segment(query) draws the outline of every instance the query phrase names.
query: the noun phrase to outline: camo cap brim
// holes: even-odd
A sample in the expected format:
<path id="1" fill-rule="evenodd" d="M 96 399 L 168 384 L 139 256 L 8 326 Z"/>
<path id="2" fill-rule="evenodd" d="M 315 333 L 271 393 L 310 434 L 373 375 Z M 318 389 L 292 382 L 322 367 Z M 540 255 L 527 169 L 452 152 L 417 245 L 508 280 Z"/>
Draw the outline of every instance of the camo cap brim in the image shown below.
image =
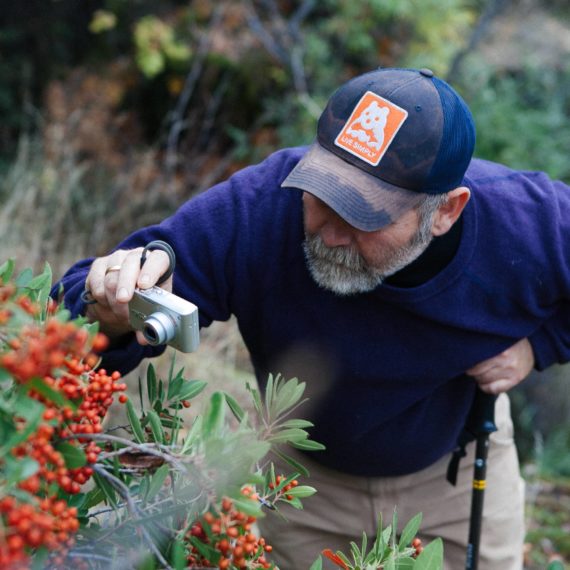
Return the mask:
<path id="1" fill-rule="evenodd" d="M 378 230 L 394 222 L 403 214 L 418 205 L 425 195 L 417 192 L 404 189 L 388 183 L 359 169 L 325 149 L 316 141 L 297 165 L 283 182 L 281 186 L 285 188 L 295 188 L 308 192 L 321 200 L 352 226 L 363 231 L 373 231 Z"/>

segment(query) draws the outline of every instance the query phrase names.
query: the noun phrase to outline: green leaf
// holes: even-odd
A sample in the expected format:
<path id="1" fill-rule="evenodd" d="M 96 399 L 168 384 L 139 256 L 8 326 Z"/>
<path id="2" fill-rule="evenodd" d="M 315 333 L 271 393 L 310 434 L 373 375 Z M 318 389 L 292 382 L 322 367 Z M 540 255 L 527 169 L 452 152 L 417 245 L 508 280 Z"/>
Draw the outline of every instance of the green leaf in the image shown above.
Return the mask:
<path id="1" fill-rule="evenodd" d="M 12 376 L 8 371 L 1 367 L 0 368 L 0 383 L 5 383 L 10 382 L 13 380 Z"/>
<path id="2" fill-rule="evenodd" d="M 41 547 L 35 551 L 32 556 L 32 561 L 31 570 L 42 570 L 48 567 L 48 559 L 50 552 L 46 547 Z"/>
<path id="3" fill-rule="evenodd" d="M 313 427 L 315 425 L 311 422 L 306 420 L 300 419 L 291 419 L 279 424 L 279 428 L 297 428 L 301 429 Z"/>
<path id="4" fill-rule="evenodd" d="M 280 382 L 275 387 L 273 399 L 271 403 L 271 408 L 270 410 L 272 417 L 277 417 L 278 415 L 296 404 L 298 400 L 294 397 L 299 386 L 299 382 L 296 377 L 288 380 Z"/>
<path id="5" fill-rule="evenodd" d="M 169 467 L 167 463 L 158 468 L 151 478 L 147 494 L 147 499 L 152 499 L 162 488 L 165 480 L 169 473 Z"/>
<path id="6" fill-rule="evenodd" d="M 70 443 L 66 442 L 62 442 L 55 446 L 56 450 L 63 456 L 67 469 L 73 469 L 82 467 L 87 464 L 87 460 L 84 451 Z"/>
<path id="7" fill-rule="evenodd" d="M 385 543 L 383 539 L 382 518 L 382 513 L 380 512 L 378 516 L 376 535 L 372 550 L 373 550 L 377 559 L 380 559 L 383 554 L 385 546 Z"/>
<path id="8" fill-rule="evenodd" d="M 86 493 L 77 493 L 79 494 L 69 495 L 64 498 L 70 507 L 75 507 L 79 509 L 84 509 L 84 505 L 87 497 Z"/>
<path id="9" fill-rule="evenodd" d="M 145 435 L 136 411 L 130 399 L 128 399 L 126 403 L 126 409 L 127 417 L 132 428 L 134 437 L 138 443 L 145 443 Z"/>
<path id="10" fill-rule="evenodd" d="M 271 407 L 273 402 L 274 394 L 274 379 L 272 374 L 269 373 L 267 383 L 265 389 L 265 404 L 266 410 L 272 413 Z M 279 381 L 279 374 L 276 380 Z"/>
<path id="11" fill-rule="evenodd" d="M 184 400 L 189 400 L 195 397 L 204 390 L 208 383 L 204 381 L 194 380 L 184 381 L 177 396 L 176 395 L 175 400 L 179 401 Z"/>
<path id="12" fill-rule="evenodd" d="M 243 420 L 245 413 L 244 411 L 238 403 L 233 397 L 226 393 L 224 393 L 225 399 L 230 409 L 238 421 L 240 422 Z"/>
<path id="13" fill-rule="evenodd" d="M 418 513 L 406 524 L 400 536 L 399 549 L 400 553 L 402 551 L 409 545 L 416 535 L 418 531 L 421 524 L 422 518 L 422 513 Z"/>
<path id="14" fill-rule="evenodd" d="M 43 405 L 35 400 L 29 398 L 21 386 L 20 391 L 15 402 L 15 409 L 18 410 L 18 414 L 23 417 L 26 421 L 24 428 L 19 430 L 12 431 L 8 439 L 4 442 L 0 451 L 0 456 L 28 438 L 31 433 L 35 431 L 37 427 L 42 420 L 42 415 L 45 409 Z"/>
<path id="15" fill-rule="evenodd" d="M 220 552 L 208 545 L 204 543 L 195 536 L 191 536 L 189 539 L 190 543 L 195 547 L 199 554 L 211 563 L 216 564 L 219 560 L 220 556 Z"/>
<path id="16" fill-rule="evenodd" d="M 316 451 L 325 450 L 326 448 L 324 445 L 315 441 L 307 439 L 307 440 L 291 443 L 292 446 L 298 449 L 308 451 Z"/>
<path id="17" fill-rule="evenodd" d="M 315 560 L 311 566 L 310 566 L 309 570 L 322 570 L 323 566 L 322 558 L 320 555 L 319 558 Z"/>
<path id="18" fill-rule="evenodd" d="M 167 392 L 167 399 L 170 400 L 177 396 L 182 386 L 183 386 L 184 381 L 182 370 L 177 373 L 175 377 L 169 377 Z"/>
<path id="19" fill-rule="evenodd" d="M 234 498 L 233 501 L 234 507 L 239 511 L 245 514 L 256 517 L 260 516 L 261 510 L 261 504 L 257 501 L 250 500 L 244 499 Z"/>
<path id="20" fill-rule="evenodd" d="M 217 435 L 221 430 L 224 424 L 224 409 L 223 405 L 225 400 L 223 393 L 219 392 L 216 392 L 211 396 L 209 405 L 204 415 L 203 434 L 207 437 L 211 437 Z"/>
<path id="21" fill-rule="evenodd" d="M 26 286 L 28 289 L 37 291 L 42 289 L 47 285 L 51 284 L 51 271 L 47 262 L 43 273 L 34 277 L 30 280 Z"/>
<path id="22" fill-rule="evenodd" d="M 308 486 L 298 486 L 294 487 L 287 491 L 287 494 L 299 498 L 305 498 L 313 495 L 318 491 L 314 487 Z"/>
<path id="23" fill-rule="evenodd" d="M 291 428 L 287 429 L 281 430 L 269 436 L 266 440 L 272 443 L 286 443 L 284 442 L 295 443 L 306 441 L 308 436 L 307 432 L 301 429 L 295 428 Z"/>
<path id="24" fill-rule="evenodd" d="M 286 501 L 288 505 L 298 510 L 302 510 L 303 506 L 301 502 L 298 498 L 294 497 L 291 499 Z"/>
<path id="25" fill-rule="evenodd" d="M 414 566 L 414 570 L 441 570 L 443 567 L 443 542 L 439 537 L 427 545 L 419 555 Z"/>
<path id="26" fill-rule="evenodd" d="M 246 388 L 250 393 L 253 403 L 255 409 L 260 418 L 264 416 L 263 411 L 263 407 L 260 396 L 259 391 L 251 386 L 248 381 L 246 384 Z"/>
<path id="27" fill-rule="evenodd" d="M 396 508 L 394 508 L 392 523 L 393 534 L 392 535 L 392 542 L 391 546 L 393 551 L 396 551 L 397 547 L 396 541 L 397 535 L 398 517 Z"/>
<path id="28" fill-rule="evenodd" d="M 350 548 L 352 557 L 355 564 L 355 565 L 359 566 L 361 565 L 362 555 L 364 551 L 361 552 L 357 544 L 353 541 L 351 541 L 350 544 Z"/>
<path id="29" fill-rule="evenodd" d="M 279 450 L 275 449 L 274 448 L 273 452 L 279 457 L 294 468 L 298 472 L 305 477 L 309 477 L 310 475 L 309 470 L 300 463 L 295 459 L 286 454 Z"/>
<path id="30" fill-rule="evenodd" d="M 182 454 L 186 454 L 198 440 L 199 436 L 203 430 L 203 416 L 197 416 L 192 425 L 185 439 L 181 452 Z"/>
<path id="31" fill-rule="evenodd" d="M 150 406 L 152 407 L 156 399 L 158 390 L 157 380 L 155 370 L 153 365 L 149 363 L 147 370 L 147 393 L 149 401 Z"/>
<path id="32" fill-rule="evenodd" d="M 110 505 L 116 508 L 117 506 L 116 492 L 112 485 L 98 473 L 96 471 L 93 475 L 93 481 L 102 492 L 104 494 L 105 498 Z"/>
<path id="33" fill-rule="evenodd" d="M 33 272 L 31 268 L 26 268 L 18 275 L 15 281 L 17 287 L 20 288 L 26 287 L 33 278 Z"/>
<path id="34" fill-rule="evenodd" d="M 138 562 L 136 566 L 136 570 L 157 570 L 158 566 L 157 567 L 157 562 L 154 555 L 150 554 L 143 558 Z"/>
<path id="35" fill-rule="evenodd" d="M 88 492 L 85 496 L 85 501 L 83 505 L 83 508 L 88 511 L 90 509 L 100 503 L 105 499 L 105 494 L 101 488 L 97 487 Z"/>
<path id="36" fill-rule="evenodd" d="M 144 476 L 140 482 L 138 489 L 138 494 L 146 499 L 149 488 L 150 482 L 150 475 L 147 471 L 144 475 Z"/>
<path id="37" fill-rule="evenodd" d="M 27 457 L 20 459 L 16 459 L 11 456 L 7 456 L 5 459 L 3 478 L 5 477 L 6 481 L 9 485 L 15 484 L 32 476 L 39 470 L 39 464 L 31 458 Z"/>
<path id="38" fill-rule="evenodd" d="M 284 383 L 276 393 L 275 398 L 275 403 L 273 413 L 277 416 L 298 403 L 304 393 L 305 387 L 305 383 L 299 383 L 297 378 L 292 378 Z"/>
<path id="39" fill-rule="evenodd" d="M 158 443 L 165 444 L 165 436 L 161 421 L 158 415 L 154 410 L 147 411 L 146 417 L 148 418 L 153 436 L 154 440 Z"/>
<path id="40" fill-rule="evenodd" d="M 14 259 L 9 259 L 0 266 L 0 279 L 3 284 L 7 284 L 10 280 L 13 274 L 15 267 L 15 263 Z"/>
<path id="41" fill-rule="evenodd" d="M 176 570 L 184 570 L 187 566 L 186 556 L 184 543 L 180 539 L 176 539 L 172 541 L 170 559 L 172 567 Z"/>
<path id="42" fill-rule="evenodd" d="M 77 406 L 72 402 L 63 396 L 62 393 L 47 385 L 44 380 L 38 377 L 35 377 L 26 383 L 27 388 L 31 388 L 48 400 L 54 403 L 60 408 L 68 406 L 73 410 L 77 410 Z"/>

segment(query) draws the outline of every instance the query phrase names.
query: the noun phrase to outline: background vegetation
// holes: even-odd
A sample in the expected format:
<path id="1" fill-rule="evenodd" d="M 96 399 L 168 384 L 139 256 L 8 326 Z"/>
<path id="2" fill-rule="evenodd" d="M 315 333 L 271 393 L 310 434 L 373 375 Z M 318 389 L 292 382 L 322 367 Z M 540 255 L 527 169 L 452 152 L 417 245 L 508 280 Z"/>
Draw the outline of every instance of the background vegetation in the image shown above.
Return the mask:
<path id="1" fill-rule="evenodd" d="M 455 84 L 473 110 L 478 128 L 477 155 L 523 169 L 539 169 L 570 183 L 570 9 L 566 1 L 498 0 L 164 0 L 159 3 L 148 0 L 29 0 L 5 5 L 0 14 L 0 239 L 5 257 L 16 256 L 20 265 L 41 268 L 49 260 L 57 278 L 75 259 L 103 253 L 132 229 L 164 218 L 184 200 L 280 147 L 311 143 L 317 118 L 327 98 L 341 82 L 360 72 L 379 66 L 429 67 Z M 570 558 L 569 484 L 570 476 L 570 389 L 568 368 L 558 367 L 532 377 L 513 393 L 519 449 L 529 484 L 530 565 L 540 565 L 556 550 Z M 247 356 L 231 324 L 211 329 L 204 347 L 188 364 L 206 379 L 249 376 Z"/>

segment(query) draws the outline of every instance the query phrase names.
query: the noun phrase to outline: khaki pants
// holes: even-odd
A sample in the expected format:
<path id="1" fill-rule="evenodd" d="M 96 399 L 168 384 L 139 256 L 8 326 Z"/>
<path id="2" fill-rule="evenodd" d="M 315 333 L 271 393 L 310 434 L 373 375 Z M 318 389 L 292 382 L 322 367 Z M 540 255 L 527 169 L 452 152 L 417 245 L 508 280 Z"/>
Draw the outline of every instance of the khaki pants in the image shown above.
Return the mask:
<path id="1" fill-rule="evenodd" d="M 456 487 L 450 485 L 446 479 L 448 456 L 422 471 L 406 476 L 382 478 L 370 478 L 351 476 L 322 467 L 304 455 L 299 459 L 310 471 L 310 478 L 301 482 L 317 488 L 317 494 L 302 501 L 305 509 L 298 511 L 286 506 L 281 509 L 287 520 L 271 513 L 259 521 L 261 533 L 274 548 L 270 558 L 283 570 L 307 570 L 323 549 L 341 550 L 348 555 L 350 540 L 360 544 L 363 530 L 369 537 L 374 537 L 379 513 L 383 516 L 384 526 L 390 523 L 394 509 L 397 508 L 400 532 L 408 520 L 420 511 L 424 514 L 419 536 L 426 544 L 438 536 L 444 540 L 445 570 L 461 570 L 465 568 L 472 489 L 474 450 L 474 442 L 468 445 L 468 456 L 462 459 Z M 485 494 L 482 532 L 478 570 L 523 570 L 522 553 L 524 534 L 524 482 L 520 476 L 518 461 L 513 439 L 513 431 L 508 396 L 502 395 L 497 399 L 496 422 L 499 430 L 491 436 L 487 472 L 487 488 Z M 324 559 L 324 568 L 335 568 L 330 561 Z M 281 472 L 289 474 L 292 469 L 280 466 Z M 413 453 L 413 449 L 407 450 L 402 449 L 402 453 Z"/>

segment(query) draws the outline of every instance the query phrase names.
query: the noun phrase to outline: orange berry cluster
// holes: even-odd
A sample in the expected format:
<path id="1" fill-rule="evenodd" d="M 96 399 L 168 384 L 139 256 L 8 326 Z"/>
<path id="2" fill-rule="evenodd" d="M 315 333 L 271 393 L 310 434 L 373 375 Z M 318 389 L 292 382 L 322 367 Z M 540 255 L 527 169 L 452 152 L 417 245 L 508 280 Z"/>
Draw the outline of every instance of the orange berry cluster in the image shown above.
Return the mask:
<path id="1" fill-rule="evenodd" d="M 275 483 L 271 482 L 268 486 L 271 490 L 278 489 L 275 499 L 276 500 L 284 496 L 289 501 L 293 499 L 293 495 L 289 494 L 288 491 L 297 486 L 299 481 L 295 480 L 290 481 L 287 485 L 284 485 L 280 490 L 279 487 L 282 482 L 286 480 L 285 476 L 281 474 L 276 476 Z"/>
<path id="2" fill-rule="evenodd" d="M 215 566 L 221 570 L 238 569 L 265 569 L 274 568 L 273 564 L 267 560 L 265 554 L 272 551 L 271 545 L 267 544 L 263 537 L 257 537 L 252 531 L 252 525 L 256 522 L 256 517 L 243 513 L 236 509 L 230 499 L 226 498 L 222 501 L 220 512 L 206 512 L 200 520 L 193 524 L 187 535 L 187 539 L 194 537 L 204 543 L 213 546 L 221 555 Z M 190 554 L 187 559 L 190 568 L 195 567 L 212 567 L 212 563 L 201 556 L 197 548 L 189 543 Z M 254 492 L 249 488 L 245 488 L 242 492 L 251 499 L 255 498 Z"/>
<path id="3" fill-rule="evenodd" d="M 10 339 L 7 343 L 11 350 L 0 356 L 0 365 L 12 374 L 15 381 L 25 383 L 35 377 L 44 377 L 50 375 L 52 371 L 66 365 L 71 373 L 84 372 L 75 369 L 72 356 L 77 355 L 75 361 L 77 362 L 88 356 L 87 346 L 89 338 L 88 332 L 71 322 L 62 322 L 54 318 L 49 318 L 43 327 L 37 324 L 24 325 L 16 338 Z M 105 347 L 106 342 L 104 335 L 95 335 L 93 351 L 98 351 L 100 347 Z M 96 357 L 90 355 L 90 364 L 96 364 Z"/>
<path id="4" fill-rule="evenodd" d="M 102 432 L 102 421 L 113 401 L 113 393 L 126 390 L 126 384 L 119 383 L 120 375 L 117 371 L 109 375 L 104 369 L 94 370 L 99 360 L 95 353 L 105 349 L 107 338 L 97 334 L 91 343 L 87 331 L 70 322 L 63 322 L 51 317 L 43 324 L 26 324 L 15 335 L 13 330 L 3 346 L 8 350 L 0 355 L 0 366 L 9 372 L 15 382 L 28 387 L 28 395 L 45 406 L 41 422 L 25 441 L 12 448 L 11 453 L 16 458 L 32 458 L 38 463 L 38 470 L 31 476 L 18 482 L 18 487 L 34 496 L 28 503 L 21 503 L 9 494 L 0 499 L 0 567 L 28 567 L 30 551 L 40 546 L 63 552 L 72 542 L 72 536 L 78 529 L 77 509 L 68 506 L 64 499 L 55 499 L 60 490 L 69 494 L 77 494 L 94 473 L 91 464 L 96 463 L 101 448 L 86 436 Z M 63 441 L 79 450 L 85 455 L 86 465 L 74 468 L 67 467 L 64 455 L 58 449 L 58 444 Z M 37 305 L 24 296 L 14 300 L 16 305 L 31 315 L 39 314 Z M 15 417 L 15 428 L 23 431 L 27 427 L 25 418 Z M 0 287 L 0 301 L 7 301 L 9 286 Z M 60 405 L 60 398 L 49 397 L 49 392 L 60 394 L 70 404 Z M 11 319 L 15 309 L 0 307 L 0 311 Z M 28 383 L 33 379 L 39 379 L 46 389 Z"/>
<path id="5" fill-rule="evenodd" d="M 0 514 L 4 517 L 5 525 L 3 539 L 0 543 L 0 567 L 13 570 L 28 569 L 29 563 L 26 548 L 35 549 L 43 546 L 50 550 L 62 549 L 61 547 L 70 547 L 74 541 L 73 536 L 79 528 L 76 508 L 68 506 L 66 502 L 52 497 L 36 500 L 35 504 L 18 502 L 15 498 L 8 496 L 0 500 Z"/>

